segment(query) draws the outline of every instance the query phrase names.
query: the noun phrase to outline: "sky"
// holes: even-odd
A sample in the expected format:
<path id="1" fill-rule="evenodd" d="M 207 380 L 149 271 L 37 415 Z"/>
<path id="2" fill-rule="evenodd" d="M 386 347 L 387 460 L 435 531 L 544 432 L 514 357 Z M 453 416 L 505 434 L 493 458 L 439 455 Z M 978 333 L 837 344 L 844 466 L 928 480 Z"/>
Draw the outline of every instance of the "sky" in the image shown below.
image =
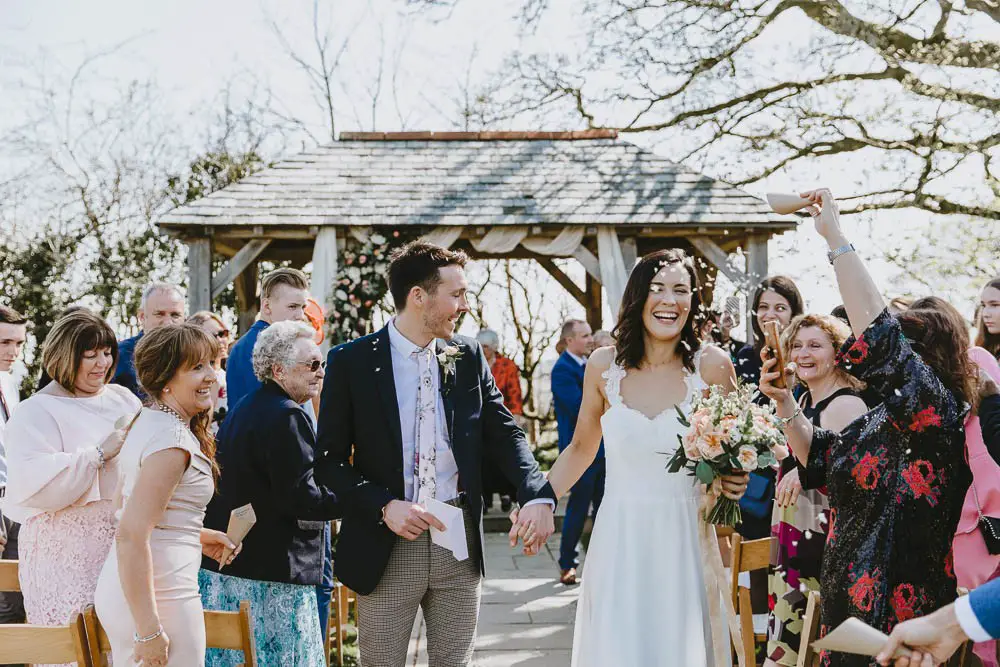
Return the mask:
<path id="1" fill-rule="evenodd" d="M 195 142 L 220 91 L 229 84 L 237 97 L 270 90 L 277 108 L 309 120 L 314 128 L 322 128 L 322 118 L 305 77 L 290 59 L 270 24 L 276 24 L 290 47 L 307 52 L 311 45 L 312 2 L 300 0 L 224 0 L 147 3 L 124 0 L 23 0 L 0 0 L 0 85 L 53 76 L 67 78 L 84 59 L 95 56 L 88 85 L 117 88 L 132 80 L 153 80 L 164 93 L 163 102 Z M 513 16 L 515 0 L 461 0 L 452 8 L 417 14 L 400 0 L 340 0 L 320 3 L 324 23 L 333 26 L 335 48 L 348 39 L 340 77 L 338 130 L 454 129 L 459 122 L 460 90 L 465 82 L 481 85 L 512 49 L 559 48 L 581 36 L 581 27 L 568 18 L 570 0 L 557 0 L 555 15 L 532 37 L 521 36 Z M 806 221 L 800 231 L 771 241 L 771 273 L 786 273 L 797 280 L 812 311 L 827 311 L 840 301 L 822 243 Z M 912 229 L 929 224 L 925 214 L 896 211 L 890 215 L 853 216 L 844 220 L 845 228 L 887 294 L 906 291 L 906 285 L 894 283 L 894 271 L 880 259 L 882 248 L 902 225 Z M 795 191 L 822 184 L 844 193 L 855 185 L 848 170 L 825 173 L 782 172 L 748 190 L 757 196 L 769 191 Z M 0 91 L 0 129 L 24 116 L 23 98 Z M 627 137 L 670 158 L 671 146 L 647 137 Z M 289 155 L 310 142 L 300 134 L 281 150 Z M 727 173 L 725 162 L 705 167 L 711 177 Z M 375 105 L 371 101 L 381 62 L 383 74 Z M 972 303 L 956 305 L 971 315 Z M 5 164 L 0 147 L 0 170 Z M 782 27 L 794 32 L 795 24 Z"/>

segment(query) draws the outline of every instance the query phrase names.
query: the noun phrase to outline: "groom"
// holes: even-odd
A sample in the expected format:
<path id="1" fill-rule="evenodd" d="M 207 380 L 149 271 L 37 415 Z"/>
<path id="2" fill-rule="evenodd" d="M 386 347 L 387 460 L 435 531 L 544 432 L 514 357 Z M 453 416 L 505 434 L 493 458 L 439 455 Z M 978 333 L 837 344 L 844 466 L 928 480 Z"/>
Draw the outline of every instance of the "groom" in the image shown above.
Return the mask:
<path id="1" fill-rule="evenodd" d="M 426 622 L 428 659 L 436 667 L 460 667 L 471 661 L 478 618 L 484 563 L 481 474 L 484 459 L 489 458 L 517 489 L 521 525 L 532 525 L 523 536 L 526 546 L 540 544 L 553 532 L 554 494 L 536 464 L 522 432 L 505 406 L 477 341 L 454 334 L 459 316 L 467 311 L 465 267 L 467 255 L 417 241 L 397 251 L 388 270 L 388 283 L 398 314 L 383 330 L 331 350 L 318 419 L 318 448 L 328 459 L 320 481 L 336 492 L 345 511 L 335 557 L 335 574 L 345 585 L 359 593 L 359 637 L 362 666 L 403 667 L 416 612 L 421 607 Z M 421 505 L 431 498 L 462 509 L 470 558 L 458 562 L 449 550 L 432 543 L 429 529 L 445 527 Z"/>

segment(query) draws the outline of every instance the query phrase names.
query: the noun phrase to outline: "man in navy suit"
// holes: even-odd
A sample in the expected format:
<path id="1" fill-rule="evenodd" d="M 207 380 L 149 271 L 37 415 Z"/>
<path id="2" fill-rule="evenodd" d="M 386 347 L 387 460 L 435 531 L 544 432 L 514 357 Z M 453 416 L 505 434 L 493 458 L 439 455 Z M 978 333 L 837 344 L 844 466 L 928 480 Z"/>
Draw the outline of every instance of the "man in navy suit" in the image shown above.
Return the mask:
<path id="1" fill-rule="evenodd" d="M 592 350 L 593 342 L 590 326 L 582 320 L 572 319 L 563 323 L 559 344 L 564 350 L 551 371 L 551 387 L 558 428 L 558 446 L 560 453 L 571 443 L 583 397 L 583 387 L 586 358 Z M 561 582 L 566 585 L 577 584 L 578 551 L 577 547 L 583 532 L 584 524 L 591 507 L 595 517 L 603 497 L 605 480 L 605 463 L 603 443 L 595 460 L 571 490 L 563 523 L 559 562 Z"/>
<path id="2" fill-rule="evenodd" d="M 417 241 L 395 252 L 388 271 L 388 283 L 398 314 L 380 331 L 342 345 L 330 351 L 319 417 L 318 446 L 332 462 L 317 479 L 338 495 L 344 514 L 334 567 L 339 580 L 358 593 L 360 661 L 363 667 L 403 667 L 418 608 L 424 612 L 429 662 L 433 665 L 467 665 L 472 658 L 484 572 L 482 467 L 489 460 L 516 488 L 524 530 L 515 537 L 524 540 L 526 552 L 535 554 L 553 530 L 554 493 L 537 466 L 523 432 L 505 405 L 478 341 L 454 334 L 460 315 L 468 310 L 464 254 Z M 459 509 L 469 555 L 459 561 L 452 552 L 431 541 L 430 527 L 441 529 L 440 519 L 426 508 L 437 502 Z M 458 519 L 451 530 L 463 529 Z"/>

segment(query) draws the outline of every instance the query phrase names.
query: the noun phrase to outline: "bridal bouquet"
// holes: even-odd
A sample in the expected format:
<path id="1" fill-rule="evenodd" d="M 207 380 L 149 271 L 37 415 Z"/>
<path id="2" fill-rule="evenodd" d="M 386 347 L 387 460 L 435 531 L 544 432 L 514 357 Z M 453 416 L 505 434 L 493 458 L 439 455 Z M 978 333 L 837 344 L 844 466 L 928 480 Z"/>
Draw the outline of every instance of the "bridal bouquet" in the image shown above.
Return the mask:
<path id="1" fill-rule="evenodd" d="M 687 417 L 678 407 L 679 421 L 688 429 L 685 435 L 678 435 L 681 444 L 666 465 L 670 474 L 685 470 L 700 482 L 710 486 L 720 477 L 741 472 L 749 472 L 775 465 L 788 454 L 780 419 L 776 416 L 772 405 L 761 406 L 753 402 L 755 387 L 741 383 L 733 393 L 726 394 L 717 385 L 693 402 L 693 413 Z M 707 523 L 728 526 L 734 526 L 742 521 L 738 502 L 721 495 L 706 517 Z"/>

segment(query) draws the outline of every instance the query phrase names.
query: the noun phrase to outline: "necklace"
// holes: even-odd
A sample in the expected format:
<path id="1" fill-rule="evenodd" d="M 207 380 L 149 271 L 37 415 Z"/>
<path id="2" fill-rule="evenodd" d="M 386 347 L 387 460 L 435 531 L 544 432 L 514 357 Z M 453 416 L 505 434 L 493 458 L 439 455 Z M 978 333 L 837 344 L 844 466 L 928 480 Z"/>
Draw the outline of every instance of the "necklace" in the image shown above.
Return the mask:
<path id="1" fill-rule="evenodd" d="M 172 416 L 190 431 L 190 424 L 184 420 L 182 416 L 177 411 L 163 403 L 159 402 L 154 402 L 152 407 L 160 411 Z"/>

